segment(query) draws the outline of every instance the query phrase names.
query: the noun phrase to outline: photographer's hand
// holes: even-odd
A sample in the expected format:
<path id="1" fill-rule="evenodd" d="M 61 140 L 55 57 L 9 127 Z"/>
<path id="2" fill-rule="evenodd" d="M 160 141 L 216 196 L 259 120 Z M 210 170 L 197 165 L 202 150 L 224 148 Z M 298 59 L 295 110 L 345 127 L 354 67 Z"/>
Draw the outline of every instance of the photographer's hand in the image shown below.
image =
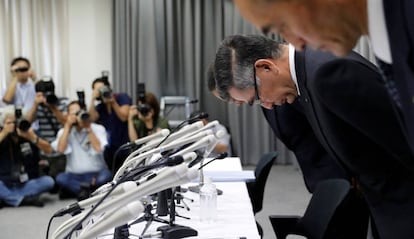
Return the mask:
<path id="1" fill-rule="evenodd" d="M 136 106 L 134 104 L 132 107 L 131 105 L 129 109 L 128 120 L 130 121 L 135 117 L 133 116 L 137 116 L 138 115 L 138 111 Z"/>

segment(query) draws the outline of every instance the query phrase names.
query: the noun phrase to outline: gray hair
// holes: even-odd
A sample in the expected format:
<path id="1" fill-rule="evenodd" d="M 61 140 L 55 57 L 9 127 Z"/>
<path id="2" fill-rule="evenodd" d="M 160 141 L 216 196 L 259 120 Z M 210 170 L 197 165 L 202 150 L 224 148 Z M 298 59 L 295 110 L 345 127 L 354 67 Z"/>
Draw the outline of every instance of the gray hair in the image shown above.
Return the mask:
<path id="1" fill-rule="evenodd" d="M 281 57 L 282 53 L 282 43 L 277 42 L 264 36 L 256 35 L 233 35 L 225 38 L 222 42 L 217 51 L 214 65 L 216 85 L 217 90 L 221 98 L 228 101 L 230 97 L 228 92 L 230 88 L 234 87 L 238 89 L 245 89 L 254 86 L 253 77 L 254 72 L 253 68 L 256 61 L 260 59 L 277 59 Z"/>

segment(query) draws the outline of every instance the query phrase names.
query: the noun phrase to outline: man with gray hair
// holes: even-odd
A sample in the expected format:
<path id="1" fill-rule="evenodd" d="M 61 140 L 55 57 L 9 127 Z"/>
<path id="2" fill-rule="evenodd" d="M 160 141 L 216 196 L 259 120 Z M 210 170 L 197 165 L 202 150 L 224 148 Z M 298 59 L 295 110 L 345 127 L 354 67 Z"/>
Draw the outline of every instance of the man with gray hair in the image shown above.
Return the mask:
<path id="1" fill-rule="evenodd" d="M 40 160 L 39 150 L 49 153 L 52 151 L 51 145 L 45 140 L 37 136 L 32 128 L 23 131 L 16 126 L 15 110 L 13 106 L 9 106 L 0 109 L 0 124 L 1 128 L 0 133 L 0 201 L 7 205 L 16 207 L 21 205 L 43 206 L 43 202 L 39 199 L 39 195 L 52 189 L 54 185 L 54 180 L 49 176 L 39 176 L 39 169 L 38 164 Z"/>
<path id="2" fill-rule="evenodd" d="M 413 238 L 414 234 L 412 214 L 414 214 L 414 192 L 411 187 L 414 183 L 414 159 L 395 111 L 395 103 L 389 96 L 380 75 L 374 66 L 358 54 L 352 53 L 343 58 L 336 58 L 332 54 L 306 49 L 298 53 L 292 46 L 279 43 L 262 36 L 238 36 L 227 37 L 222 43 L 217 51 L 214 68 L 218 92 L 221 98 L 241 104 L 251 104 L 258 103 L 269 109 L 277 105 L 298 101 L 303 108 L 306 116 L 316 136 L 328 153 L 344 167 L 355 179 L 369 206 L 373 221 L 377 227 L 380 238 Z"/>

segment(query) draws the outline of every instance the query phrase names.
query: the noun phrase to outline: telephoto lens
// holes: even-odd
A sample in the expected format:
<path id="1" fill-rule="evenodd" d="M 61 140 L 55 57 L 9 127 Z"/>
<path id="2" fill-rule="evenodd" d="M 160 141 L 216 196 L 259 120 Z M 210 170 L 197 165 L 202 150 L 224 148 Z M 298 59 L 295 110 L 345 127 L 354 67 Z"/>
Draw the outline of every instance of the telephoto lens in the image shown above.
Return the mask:
<path id="1" fill-rule="evenodd" d="M 27 120 L 23 118 L 22 109 L 20 108 L 16 108 L 15 110 L 16 124 L 19 129 L 23 131 L 28 131 L 31 126 L 31 123 Z"/>

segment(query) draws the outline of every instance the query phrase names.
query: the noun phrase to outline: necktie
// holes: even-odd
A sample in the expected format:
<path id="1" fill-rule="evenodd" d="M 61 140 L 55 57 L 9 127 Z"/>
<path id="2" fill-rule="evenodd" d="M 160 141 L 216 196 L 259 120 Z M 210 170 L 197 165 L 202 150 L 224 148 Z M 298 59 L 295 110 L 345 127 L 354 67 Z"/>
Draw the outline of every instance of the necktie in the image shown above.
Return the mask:
<path id="1" fill-rule="evenodd" d="M 399 93 L 396 87 L 396 86 L 393 73 L 392 65 L 386 63 L 378 58 L 376 58 L 379 68 L 385 82 L 385 87 L 386 87 L 389 94 L 399 108 L 401 108 L 401 101 Z"/>

